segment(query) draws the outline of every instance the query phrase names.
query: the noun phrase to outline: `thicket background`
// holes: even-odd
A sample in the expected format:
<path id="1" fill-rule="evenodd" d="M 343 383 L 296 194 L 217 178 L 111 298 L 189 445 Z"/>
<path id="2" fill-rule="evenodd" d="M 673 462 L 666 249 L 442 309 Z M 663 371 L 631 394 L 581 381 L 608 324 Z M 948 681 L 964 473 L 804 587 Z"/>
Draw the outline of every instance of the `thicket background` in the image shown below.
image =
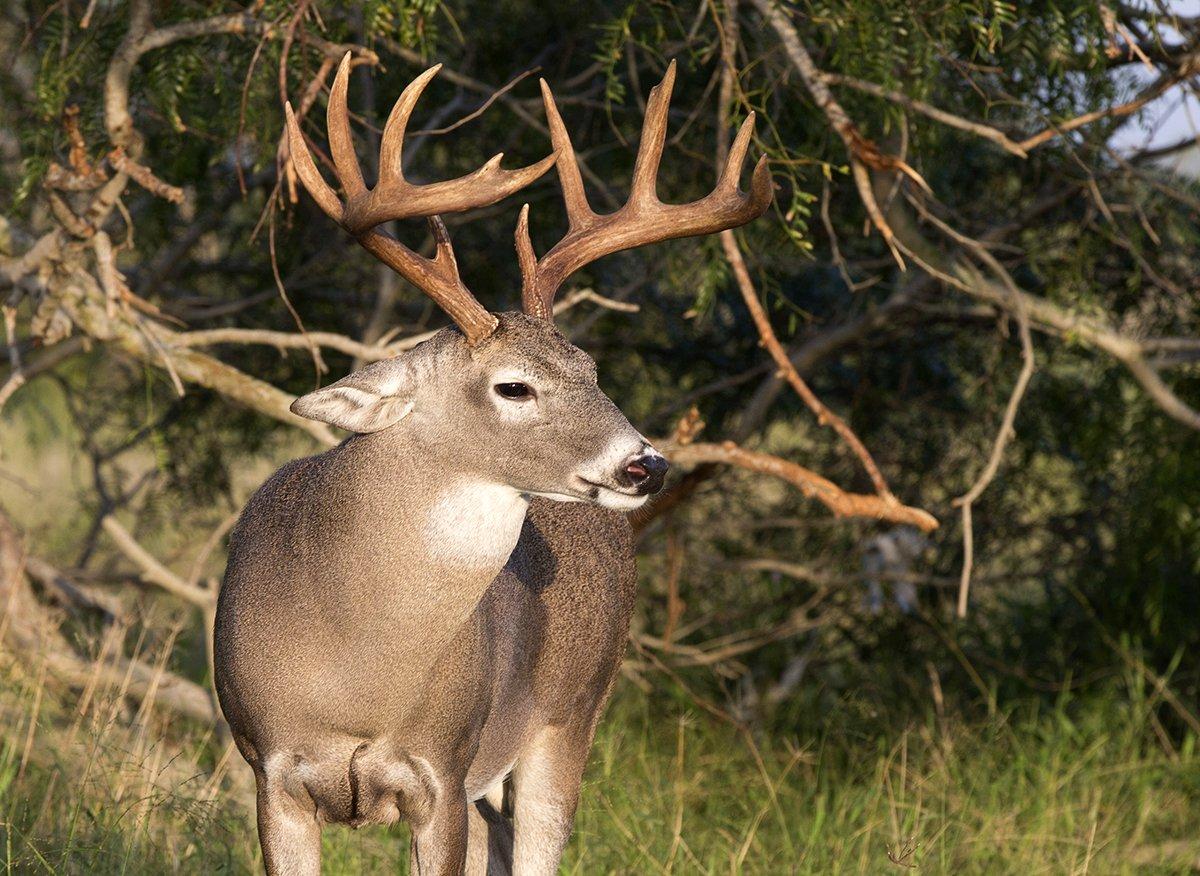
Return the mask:
<path id="1" fill-rule="evenodd" d="M 1200 11 L 1187 4 L 850 0 L 772 5 L 767 0 L 557 4 L 397 0 L 361 3 L 7 2 L 0 14 L 0 293 L 7 331 L 0 381 L 0 853 L 10 872 L 250 872 L 259 866 L 244 765 L 228 745 L 210 698 L 205 632 L 228 529 L 245 499 L 281 461 L 322 448 L 285 410 L 290 399 L 443 322 L 443 316 L 335 228 L 290 177 L 281 140 L 283 97 L 300 106 L 312 145 L 324 149 L 324 104 L 335 61 L 352 51 L 351 104 L 365 168 L 375 157 L 377 129 L 403 85 L 432 62 L 446 65 L 418 108 L 404 163 L 417 182 L 458 176 L 501 149 L 512 167 L 548 152 L 536 77 L 550 81 L 584 162 L 593 206 L 610 210 L 625 200 L 645 97 L 673 57 L 680 65 L 659 194 L 678 203 L 712 187 L 723 137 L 751 109 L 778 188 L 771 213 L 731 237 L 672 242 L 600 261 L 567 283 L 561 329 L 598 360 L 601 384 L 644 433 L 670 440 L 693 405 L 705 424 L 697 442 L 732 441 L 818 472 L 848 494 L 878 491 L 859 459 L 778 374 L 746 303 L 760 302 L 790 363 L 870 451 L 897 502 L 937 517 L 932 533 L 890 520 L 836 517 L 791 483 L 734 466 L 682 463 L 651 513 L 639 517 L 641 593 L 625 675 L 598 739 L 567 864 L 569 872 L 1187 872 L 1200 867 L 1200 720 L 1200 368 L 1200 201 L 1194 128 L 1168 138 L 1154 128 L 1173 106 L 1193 107 L 1200 64 Z M 464 278 L 490 308 L 518 308 L 519 281 L 511 234 L 520 202 L 530 200 L 539 252 L 564 231 L 557 183 L 552 173 L 519 197 L 449 223 Z M 326 831 L 329 872 L 390 872 L 407 860 L 401 831 Z M 961 497 L 977 483 L 968 594 Z M 396 231 L 414 246 L 430 245 L 418 223 Z"/>

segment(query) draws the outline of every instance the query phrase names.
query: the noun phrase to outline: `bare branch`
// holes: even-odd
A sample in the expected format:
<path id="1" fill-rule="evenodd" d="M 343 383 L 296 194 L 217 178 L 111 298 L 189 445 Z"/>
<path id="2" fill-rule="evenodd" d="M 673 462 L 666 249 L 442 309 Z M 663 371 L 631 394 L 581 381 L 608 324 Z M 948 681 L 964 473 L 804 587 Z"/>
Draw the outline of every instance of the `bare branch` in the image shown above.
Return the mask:
<path id="1" fill-rule="evenodd" d="M 1014 434 L 1014 423 L 1019 406 L 1034 372 L 1035 362 L 1028 317 L 1021 298 L 1005 272 L 1002 276 L 1006 281 L 1013 298 L 1012 309 L 1017 319 L 1022 351 L 1022 366 L 1008 401 L 1002 421 L 996 435 L 990 455 L 983 470 L 968 492 L 956 499 L 953 504 L 962 508 L 964 554 L 956 610 L 957 616 L 962 619 L 966 615 L 974 552 L 972 506 L 994 478 L 1002 460 L 1005 447 Z"/>
<path id="2" fill-rule="evenodd" d="M 217 592 L 196 586 L 186 581 L 171 571 L 142 547 L 115 517 L 108 515 L 103 518 L 101 524 L 119 550 L 139 568 L 141 580 L 159 587 L 167 592 L 199 607 L 206 608 L 212 604 Z"/>
<path id="3" fill-rule="evenodd" d="M 429 339 L 436 331 L 423 332 L 384 345 L 363 343 L 337 333 L 312 331 L 305 334 L 259 329 L 249 329 L 232 327 L 171 334 L 171 345 L 177 347 L 198 347 L 222 344 L 259 344 L 280 349 L 309 349 L 312 344 L 335 350 L 360 359 L 365 362 L 373 362 L 392 357 Z M 556 303 L 554 311 L 556 315 L 587 301 L 608 309 L 630 313 L 640 312 L 640 305 L 613 300 L 585 287 L 572 292 Z"/>
<path id="4" fill-rule="evenodd" d="M 1027 150 L 996 128 L 969 120 L 940 109 L 922 101 L 908 96 L 902 92 L 886 88 L 877 84 L 847 75 L 826 72 L 821 74 L 825 81 L 834 85 L 842 85 L 895 103 L 950 127 L 970 133 L 995 143 L 1018 157 L 1025 158 L 1028 154 Z"/>
<path id="5" fill-rule="evenodd" d="M 795 463 L 764 453 L 747 450 L 729 441 L 720 444 L 702 443 L 674 445 L 664 442 L 667 454 L 677 463 L 684 465 L 715 463 L 730 465 L 773 476 L 794 484 L 806 497 L 818 500 L 838 517 L 874 519 L 915 526 L 926 532 L 938 528 L 938 521 L 926 511 L 902 505 L 894 499 L 890 501 L 880 496 L 847 493 L 826 478 Z"/>
<path id="6" fill-rule="evenodd" d="M 895 501 L 883 476 L 870 453 L 857 436 L 843 420 L 820 401 L 796 370 L 775 334 L 757 294 L 733 232 L 725 231 L 720 234 L 721 243 L 732 269 L 743 299 L 759 333 L 762 345 L 766 348 L 782 375 L 816 416 L 820 425 L 831 427 L 860 461 L 881 497 Z"/>
<path id="7" fill-rule="evenodd" d="M 360 358 L 366 361 L 377 361 L 395 355 L 396 349 L 392 347 L 361 343 L 343 335 L 329 332 L 308 332 L 304 334 L 270 330 L 237 328 L 231 327 L 179 333 L 172 336 L 172 345 L 176 347 L 198 347 L 223 344 L 245 344 L 270 346 L 280 350 L 293 349 L 309 350 L 313 344 Z"/>
<path id="8" fill-rule="evenodd" d="M 67 359 L 85 350 L 86 346 L 85 338 L 72 337 L 40 350 L 22 362 L 21 372 L 11 372 L 0 387 L 0 410 L 15 392 L 38 376 L 52 370 Z"/>
<path id="9" fill-rule="evenodd" d="M 900 244 L 924 271 L 949 286 L 1008 311 L 1018 300 L 1034 326 L 1081 341 L 1111 356 L 1123 365 L 1157 405 L 1172 418 L 1193 429 L 1200 430 L 1200 412 L 1179 398 L 1147 360 L 1144 343 L 1121 333 L 1099 320 L 1079 314 L 1013 286 L 1010 290 L 1001 282 L 987 278 L 973 271 L 964 272 L 958 264 L 948 260 L 944 264 L 935 248 L 921 237 L 920 233 L 902 213 L 897 199 L 891 206 L 892 225 L 900 229 Z M 929 213 L 925 217 L 958 242 L 966 244 L 969 240 Z"/>
<path id="10" fill-rule="evenodd" d="M 109 318 L 103 304 L 104 296 L 93 276 L 77 265 L 65 282 L 58 296 L 60 303 L 79 327 L 94 338 L 112 345 L 123 352 L 151 365 L 161 366 L 165 355 L 179 379 L 211 389 L 233 401 L 307 432 L 324 445 L 333 446 L 339 442 L 326 426 L 297 416 L 290 411 L 293 396 L 265 382 L 252 377 L 216 359 L 174 343 L 177 333 L 163 327 L 147 323 L 139 328 L 121 317 Z M 152 332 L 156 343 L 149 341 Z"/>
<path id="11" fill-rule="evenodd" d="M 1021 141 L 1018 146 L 1027 152 L 1051 140 L 1077 129 L 1106 118 L 1119 118 L 1131 115 L 1162 95 L 1180 80 L 1172 76 L 1163 78 L 1132 100 L 1117 106 L 1085 113 L 1066 121 L 1051 125 L 1042 131 Z"/>
<path id="12" fill-rule="evenodd" d="M 1046 300 L 1014 288 L 1018 297 L 1032 322 L 1085 341 L 1120 361 L 1148 394 L 1168 415 L 1192 428 L 1200 430 L 1200 412 L 1183 402 L 1163 380 L 1158 372 L 1147 360 L 1142 344 L 1100 322 L 1069 312 Z M 888 229 L 884 236 L 894 253 L 903 252 L 931 276 L 959 290 L 1007 309 L 1015 299 L 1001 283 L 977 277 L 963 279 L 955 263 L 941 264 L 937 251 L 903 215 L 894 198 L 889 201 L 889 216 L 882 226 Z M 777 32 L 806 85 L 824 111 L 832 126 L 853 153 L 853 123 L 832 97 L 786 14 L 767 0 L 752 0 Z M 872 220 L 878 204 L 866 166 L 852 164 L 860 197 Z M 940 222 L 940 228 L 960 243 L 969 240 Z M 1190 54 L 1181 63 L 1180 69 L 1191 69 L 1195 59 Z M 904 222 L 904 234 L 893 232 L 897 222 Z M 1148 93 L 1172 78 L 1164 76 Z"/>
<path id="13" fill-rule="evenodd" d="M 111 657 L 93 661 L 80 656 L 58 629 L 56 623 L 34 597 L 25 579 L 27 554 L 19 534 L 4 514 L 0 511 L 0 640 L 12 653 L 30 661 L 44 660 L 46 668 L 53 676 L 70 685 L 83 687 L 98 682 L 107 683 L 132 695 L 144 698 L 153 696 L 156 703 L 172 711 L 210 725 L 219 718 L 211 694 L 201 686 L 159 667 L 151 666 L 139 660 Z"/>
<path id="14" fill-rule="evenodd" d="M 780 374 L 792 387 L 817 418 L 819 425 L 831 427 L 860 462 L 870 478 L 880 498 L 886 503 L 899 505 L 871 454 L 851 428 L 819 399 L 799 374 L 774 332 L 767 314 L 761 303 L 733 230 L 724 230 L 719 235 L 722 247 L 743 300 L 755 324 L 762 346 L 768 351 Z M 724 117 L 734 89 L 735 55 L 738 33 L 736 6 L 730 6 L 725 22 L 721 23 L 723 63 L 721 81 L 717 144 L 717 164 L 721 164 L 728 150 L 728 127 Z"/>
<path id="15" fill-rule="evenodd" d="M 124 148 L 118 146 L 109 153 L 107 157 L 110 164 L 119 172 L 125 174 L 151 193 L 172 203 L 179 204 L 184 201 L 184 193 L 182 189 L 160 180 L 151 169 L 141 164 L 126 154 Z"/>
<path id="16" fill-rule="evenodd" d="M 107 594 L 98 593 L 77 584 L 49 563 L 37 557 L 27 556 L 25 562 L 25 570 L 28 576 L 36 580 L 60 602 L 72 608 L 78 608 L 103 614 L 111 621 L 121 616 L 120 606 L 116 599 Z"/>

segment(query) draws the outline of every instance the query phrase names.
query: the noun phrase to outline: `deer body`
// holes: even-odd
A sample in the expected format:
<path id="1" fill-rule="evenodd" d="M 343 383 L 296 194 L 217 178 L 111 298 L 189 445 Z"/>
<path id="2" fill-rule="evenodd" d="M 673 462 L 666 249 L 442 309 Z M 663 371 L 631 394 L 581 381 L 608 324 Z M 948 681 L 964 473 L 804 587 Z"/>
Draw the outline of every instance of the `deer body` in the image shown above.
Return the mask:
<path id="1" fill-rule="evenodd" d="M 498 156 L 470 175 L 420 187 L 404 180 L 400 159 L 407 118 L 436 67 L 405 88 L 383 130 L 376 187 L 366 189 L 350 137 L 347 54 L 330 91 L 327 115 L 330 153 L 346 202 L 320 177 L 290 106 L 286 106 L 292 166 L 315 201 L 367 249 L 433 298 L 457 324 L 394 359 L 382 360 L 295 401 L 292 412 L 357 433 L 335 449 L 282 467 L 250 501 L 234 533 L 216 616 L 214 650 L 217 691 L 236 743 L 255 773 L 260 840 L 269 874 L 318 873 L 322 823 L 411 822 L 414 873 L 553 873 L 570 832 L 587 752 L 623 653 L 634 596 L 635 568 L 625 516 L 661 488 L 667 464 L 597 385 L 595 363 L 552 326 L 554 294 L 569 274 L 598 257 L 647 243 L 735 227 L 763 213 L 772 198 L 765 162 L 756 165 L 749 194 L 737 187 L 754 120 L 743 123 L 715 189 L 699 202 L 666 206 L 655 193 L 675 64 L 650 96 L 629 202 L 617 212 L 602 217 L 589 208 L 570 142 L 547 85 L 541 84 L 555 154 L 522 170 L 501 170 Z M 517 252 L 522 275 L 522 313 L 491 313 L 463 286 L 445 227 L 435 214 L 486 206 L 528 185 L 552 166 L 558 169 L 570 229 L 541 259 L 530 242 L 527 205 L 518 221 Z M 417 216 L 429 217 L 437 249 L 434 258 L 422 257 L 376 228 L 380 221 Z M 512 776 L 512 828 L 500 810 L 504 781 Z"/>
<path id="2" fill-rule="evenodd" d="M 517 834 L 514 860 L 528 872 L 552 872 L 568 833 L 586 753 L 622 653 L 635 591 L 629 525 L 619 512 L 583 502 L 592 499 L 623 510 L 641 505 L 649 491 L 624 481 L 627 460 L 655 458 L 646 442 L 595 385 L 594 365 L 547 322 L 520 314 L 500 314 L 498 331 L 474 349 L 449 328 L 399 359 L 384 361 L 298 401 L 296 410 L 362 431 L 335 449 L 285 465 L 250 501 L 232 538 L 228 569 L 220 596 L 215 634 L 219 695 L 235 740 L 256 774 L 264 854 L 273 872 L 314 872 L 319 860 L 319 824 L 412 822 L 420 872 L 459 872 L 467 855 L 468 803 L 498 792 L 511 771 L 518 777 Z M 537 399 L 503 399 L 492 388 L 518 376 L 537 389 Z M 477 824 L 476 861 L 486 863 L 487 845 Z"/>
<path id="3" fill-rule="evenodd" d="M 468 804 L 486 797 L 497 811 L 504 778 L 517 770 L 516 819 L 521 826 L 514 857 L 520 872 L 553 872 L 569 832 L 579 784 L 598 718 L 620 663 L 636 591 L 629 525 L 622 514 L 598 507 L 533 498 L 508 562 L 480 566 L 433 609 L 427 601 L 438 565 L 413 563 L 414 552 L 394 544 L 381 555 L 368 546 L 348 559 L 371 571 L 366 579 L 318 566 L 297 576 L 272 573 L 315 535 L 312 525 L 340 509 L 323 497 L 312 503 L 291 492 L 320 457 L 288 466 L 254 499 L 239 530 L 231 559 L 240 572 L 226 579 L 219 612 L 221 662 L 239 669 L 222 677 L 221 699 L 240 748 L 256 772 L 263 818 L 268 864 L 281 872 L 314 871 L 317 865 L 319 823 L 367 824 L 411 820 L 419 851 L 423 829 L 431 839 L 419 872 L 456 872 L 463 867 L 470 832 L 471 872 L 485 871 L 489 846 L 481 815 Z M 278 501 L 309 522 L 281 537 L 274 551 L 243 560 L 240 552 L 249 541 L 261 545 L 258 513 L 274 510 Z M 370 510 L 397 514 L 383 502 Z"/>

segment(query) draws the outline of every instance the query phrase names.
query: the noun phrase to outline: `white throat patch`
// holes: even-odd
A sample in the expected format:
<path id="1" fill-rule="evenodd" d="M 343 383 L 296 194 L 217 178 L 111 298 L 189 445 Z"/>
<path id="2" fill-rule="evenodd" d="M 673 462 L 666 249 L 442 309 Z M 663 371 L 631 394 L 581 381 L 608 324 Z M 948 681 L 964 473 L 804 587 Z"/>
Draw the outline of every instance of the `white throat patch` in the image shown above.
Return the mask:
<path id="1" fill-rule="evenodd" d="M 431 556 L 438 560 L 466 566 L 503 566 L 518 541 L 528 505 L 527 499 L 507 485 L 476 481 L 453 484 L 438 498 L 430 512 L 426 529 L 426 545 Z"/>

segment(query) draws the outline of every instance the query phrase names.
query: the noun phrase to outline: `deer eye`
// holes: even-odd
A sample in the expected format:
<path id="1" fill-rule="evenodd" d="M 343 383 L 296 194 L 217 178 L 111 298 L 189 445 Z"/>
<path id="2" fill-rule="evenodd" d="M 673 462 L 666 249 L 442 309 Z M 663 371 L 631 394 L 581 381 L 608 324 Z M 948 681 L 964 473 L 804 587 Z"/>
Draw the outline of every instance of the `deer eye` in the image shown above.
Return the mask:
<path id="1" fill-rule="evenodd" d="M 528 385 L 518 382 L 508 382 L 495 385 L 494 389 L 500 396 L 508 400 L 519 401 L 525 400 L 533 397 L 533 391 Z"/>

